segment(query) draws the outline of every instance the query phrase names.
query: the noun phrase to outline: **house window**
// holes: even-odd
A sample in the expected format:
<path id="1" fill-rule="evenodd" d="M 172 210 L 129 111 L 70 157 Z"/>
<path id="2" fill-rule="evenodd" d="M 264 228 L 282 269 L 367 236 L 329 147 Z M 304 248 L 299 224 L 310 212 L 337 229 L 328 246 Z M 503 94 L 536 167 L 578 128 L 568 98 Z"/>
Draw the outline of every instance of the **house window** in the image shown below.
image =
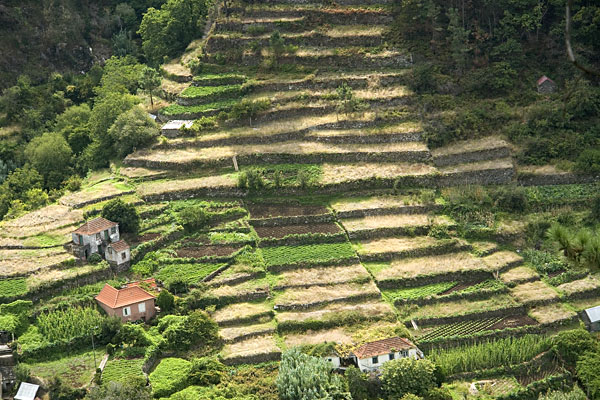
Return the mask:
<path id="1" fill-rule="evenodd" d="M 126 307 L 124 308 L 123 309 L 123 316 L 127 316 L 131 315 L 131 311 L 130 307 Z"/>
<path id="2" fill-rule="evenodd" d="M 408 357 L 409 353 L 408 350 L 402 350 L 401 352 L 401 356 L 404 357 Z"/>
<path id="3" fill-rule="evenodd" d="M 395 355 L 393 352 L 389 354 L 389 360 L 394 360 L 395 356 Z"/>
<path id="4" fill-rule="evenodd" d="M 77 235 L 73 235 L 73 242 L 76 244 L 80 244 L 79 240 L 79 236 Z"/>
<path id="5" fill-rule="evenodd" d="M 101 236 L 100 233 L 97 233 L 96 236 L 96 240 L 99 241 L 101 240 Z"/>
<path id="6" fill-rule="evenodd" d="M 114 235 L 116 232 L 116 227 L 112 227 L 110 231 L 111 235 Z"/>
<path id="7" fill-rule="evenodd" d="M 145 303 L 140 303 L 138 306 L 138 311 L 141 313 L 145 313 L 146 311 Z"/>
<path id="8" fill-rule="evenodd" d="M 380 363 L 378 361 L 378 356 L 374 356 L 376 357 L 372 357 L 372 364 L 376 364 Z"/>
<path id="9" fill-rule="evenodd" d="M 110 247 L 108 247 L 108 252 L 111 256 L 112 254 L 112 248 Z"/>
<path id="10" fill-rule="evenodd" d="M 121 255 L 122 260 L 125 260 L 126 258 L 126 252 L 122 252 Z"/>

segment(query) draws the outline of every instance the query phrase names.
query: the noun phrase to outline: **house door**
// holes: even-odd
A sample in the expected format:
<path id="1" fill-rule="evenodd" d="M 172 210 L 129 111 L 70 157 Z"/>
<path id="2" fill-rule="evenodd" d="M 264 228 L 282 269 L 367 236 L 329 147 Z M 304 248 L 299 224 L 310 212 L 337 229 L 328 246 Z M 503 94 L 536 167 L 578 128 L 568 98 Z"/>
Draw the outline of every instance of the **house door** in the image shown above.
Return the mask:
<path id="1" fill-rule="evenodd" d="M 88 251 L 86 248 L 84 251 L 84 259 L 87 259 L 88 257 Z"/>

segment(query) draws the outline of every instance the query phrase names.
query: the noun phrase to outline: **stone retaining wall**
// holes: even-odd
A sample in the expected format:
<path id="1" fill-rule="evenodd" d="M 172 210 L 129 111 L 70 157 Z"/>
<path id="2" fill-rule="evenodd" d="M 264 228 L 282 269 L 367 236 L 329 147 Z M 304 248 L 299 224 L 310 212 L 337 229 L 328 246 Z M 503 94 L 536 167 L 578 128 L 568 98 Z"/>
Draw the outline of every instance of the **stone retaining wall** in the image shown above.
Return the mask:
<path id="1" fill-rule="evenodd" d="M 334 243 L 338 243 L 345 242 L 347 239 L 345 232 L 341 232 L 336 234 L 315 234 L 291 235 L 281 238 L 264 238 L 259 241 L 258 246 L 259 247 L 291 246 L 315 244 Z"/>
<path id="2" fill-rule="evenodd" d="M 391 289 L 408 288 L 421 286 L 443 282 L 454 281 L 481 281 L 494 278 L 493 274 L 490 271 L 481 269 L 481 270 L 458 271 L 432 275 L 421 275 L 411 278 L 393 278 L 377 281 L 378 287 L 381 289 Z"/>
<path id="3" fill-rule="evenodd" d="M 390 215 L 407 214 L 424 214 L 432 212 L 441 211 L 443 206 L 435 204 L 430 205 L 412 205 L 392 207 L 385 207 L 370 209 L 358 210 L 342 211 L 336 212 L 337 218 L 358 218 L 370 216 Z"/>
<path id="4" fill-rule="evenodd" d="M 538 174 L 518 172 L 516 177 L 519 185 L 526 186 L 558 185 L 571 184 L 592 183 L 600 180 L 600 176 L 589 176 L 570 173 L 544 174 Z"/>
<path id="5" fill-rule="evenodd" d="M 478 150 L 456 154 L 452 154 L 434 157 L 434 165 L 441 167 L 459 164 L 482 161 L 504 158 L 510 157 L 510 149 L 505 146 L 491 149 Z"/>
<path id="6" fill-rule="evenodd" d="M 226 365 L 249 364 L 256 364 L 275 361 L 279 361 L 281 358 L 281 351 L 273 352 L 245 356 L 243 355 L 237 357 L 225 358 L 221 361 Z"/>
<path id="7" fill-rule="evenodd" d="M 436 245 L 431 247 L 412 249 L 401 251 L 392 251 L 383 253 L 371 254 L 360 254 L 360 257 L 363 262 L 367 262 L 390 261 L 397 258 L 413 258 L 429 256 L 439 255 L 471 250 L 472 247 L 467 243 L 458 243 L 455 241 L 449 241 L 449 242 Z"/>
<path id="8" fill-rule="evenodd" d="M 282 216 L 268 218 L 252 219 L 249 221 L 252 226 L 257 227 L 271 227 L 302 224 L 316 224 L 321 223 L 334 222 L 335 218 L 332 214 L 328 213 L 327 214 L 311 215 Z"/>
<path id="9" fill-rule="evenodd" d="M 350 302 L 357 302 L 363 300 L 377 299 L 381 298 L 381 294 L 379 292 L 375 293 L 364 293 L 341 297 L 323 301 L 317 301 L 299 304 L 277 304 L 273 307 L 278 311 L 284 312 L 287 311 L 303 311 L 319 307 L 330 304 Z M 331 290 L 335 290 L 334 286 Z"/>

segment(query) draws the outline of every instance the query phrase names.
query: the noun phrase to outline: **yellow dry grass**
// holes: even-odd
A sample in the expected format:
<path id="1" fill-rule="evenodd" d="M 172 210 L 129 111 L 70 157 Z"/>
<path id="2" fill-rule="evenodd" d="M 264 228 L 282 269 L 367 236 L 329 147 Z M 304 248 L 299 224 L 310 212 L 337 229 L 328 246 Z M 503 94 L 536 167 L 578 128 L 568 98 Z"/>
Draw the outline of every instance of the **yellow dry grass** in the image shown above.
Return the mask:
<path id="1" fill-rule="evenodd" d="M 422 130 L 422 125 L 418 122 L 409 121 L 398 124 L 388 125 L 381 127 L 372 127 L 356 129 L 330 130 L 315 130 L 310 133 L 310 136 L 319 137 L 351 136 L 352 135 L 359 136 L 378 135 L 401 134 L 407 134 L 417 132 Z"/>
<path id="2" fill-rule="evenodd" d="M 104 181 L 84 188 L 78 192 L 68 193 L 59 199 L 59 203 L 71 207 L 76 207 L 86 202 L 101 201 L 101 199 L 107 196 L 122 194 L 131 190 L 130 188 L 122 186 L 124 184 L 122 183 L 110 180 L 108 181 Z"/>
<path id="3" fill-rule="evenodd" d="M 230 321 L 242 318 L 250 317 L 266 313 L 272 310 L 269 304 L 265 303 L 238 303 L 236 304 L 228 305 L 214 312 L 212 316 L 218 322 Z"/>
<path id="4" fill-rule="evenodd" d="M 312 268 L 286 271 L 281 273 L 277 285 L 283 286 L 288 285 L 332 284 L 345 283 L 360 279 L 368 279 L 369 275 L 362 265 L 356 264 L 357 265 L 335 267 L 317 268 Z"/>
<path id="5" fill-rule="evenodd" d="M 336 48 L 304 47 L 298 50 L 295 54 L 296 57 L 315 57 L 334 56 L 342 54 L 347 57 L 354 56 L 359 56 L 365 59 L 386 59 L 405 56 L 403 54 L 394 50 L 386 50 L 373 54 L 363 52 L 361 48 Z M 268 52 L 263 52 L 264 54 L 268 54 Z"/>
<path id="6" fill-rule="evenodd" d="M 599 296 L 587 299 L 575 300 L 569 302 L 568 303 L 578 311 L 582 311 L 589 308 L 595 307 L 599 305 L 600 305 L 600 296 Z"/>
<path id="7" fill-rule="evenodd" d="M 207 188 L 231 188 L 236 186 L 237 182 L 229 175 L 221 175 L 217 176 L 212 176 L 188 179 L 174 180 L 153 181 L 141 184 L 138 188 L 138 195 L 143 196 L 154 195 L 164 193 Z"/>
<path id="8" fill-rule="evenodd" d="M 485 270 L 486 268 L 480 260 L 466 252 L 461 252 L 457 253 L 451 253 L 442 255 L 403 259 L 392 261 L 389 267 L 385 269 L 375 272 L 376 280 L 413 278 L 418 276 L 425 275 L 439 274 L 464 271 L 479 270 Z"/>
<path id="9" fill-rule="evenodd" d="M 508 147 L 508 143 L 499 137 L 495 136 L 491 136 L 483 138 L 463 141 L 433 150 L 431 154 L 435 157 L 457 154 L 483 150 L 487 150 L 504 147 Z"/>
<path id="10" fill-rule="evenodd" d="M 168 171 L 149 169 L 138 167 L 121 167 L 119 173 L 128 178 L 147 178 L 152 177 L 159 176 L 166 173 Z"/>
<path id="11" fill-rule="evenodd" d="M 60 205 L 51 205 L 26 214 L 16 219 L 4 221 L 1 225 L 1 235 L 4 236 L 20 238 L 35 235 L 59 228 L 71 225 L 83 221 L 83 214 L 81 210 L 73 210 L 66 206 Z"/>
<path id="12" fill-rule="evenodd" d="M 540 166 L 532 165 L 528 165 L 526 166 L 517 166 L 518 173 L 519 172 L 544 175 L 547 174 L 566 174 L 569 172 L 558 169 L 555 165 L 544 165 Z"/>
<path id="13" fill-rule="evenodd" d="M 331 207 L 337 212 L 343 212 L 359 210 L 373 210 L 385 208 L 394 208 L 417 204 L 417 202 L 415 198 L 411 196 L 390 196 L 382 196 L 358 199 L 354 198 L 345 198 L 334 201 L 331 203 Z"/>
<path id="14" fill-rule="evenodd" d="M 521 303 L 528 303 L 538 301 L 558 299 L 558 295 L 556 291 L 545 283 L 541 281 L 535 281 L 515 286 L 515 287 L 510 290 L 512 295 Z"/>
<path id="15" fill-rule="evenodd" d="M 450 225 L 451 221 L 446 216 L 429 216 L 425 214 L 399 214 L 395 215 L 368 216 L 363 218 L 355 218 L 342 220 L 342 223 L 349 232 L 382 228 L 388 228 L 411 227 L 435 225 Z"/>
<path id="16" fill-rule="evenodd" d="M 74 257 L 61 248 L 53 248 L 51 249 L 23 250 L 0 250 L 0 276 L 24 275 L 33 273 L 36 271 L 50 267 L 65 261 Z"/>
<path id="17" fill-rule="evenodd" d="M 537 321 L 542 324 L 547 324 L 568 319 L 573 317 L 576 313 L 568 308 L 564 305 L 559 303 L 549 305 L 536 307 L 530 310 L 528 314 Z"/>
<path id="18" fill-rule="evenodd" d="M 582 279 L 563 284 L 558 286 L 558 289 L 563 292 L 568 296 L 569 296 L 575 293 L 587 291 L 595 289 L 600 288 L 600 275 L 591 275 Z"/>
<path id="19" fill-rule="evenodd" d="M 248 334 L 255 333 L 271 334 L 275 331 L 275 327 L 272 321 L 267 323 L 250 325 L 234 327 L 221 328 L 219 332 L 222 338 L 226 340 L 233 340 L 237 338 Z"/>
<path id="20" fill-rule="evenodd" d="M 290 334 L 285 336 L 284 341 L 287 347 L 293 347 L 303 345 L 315 345 L 327 342 L 334 342 L 340 344 L 345 344 L 349 345 L 352 344 L 352 336 L 343 328 L 334 328 L 336 329 L 321 330 L 317 331 L 309 330 L 300 334 Z"/>
<path id="21" fill-rule="evenodd" d="M 412 250 L 423 249 L 435 246 L 438 240 L 432 237 L 426 236 L 414 237 L 390 238 L 379 239 L 362 242 L 356 245 L 358 249 L 358 254 L 377 254 L 391 252 L 398 252 Z"/>
<path id="22" fill-rule="evenodd" d="M 216 147 L 160 150 L 141 150 L 128 156 L 126 160 L 146 160 L 162 162 L 166 161 L 182 163 L 217 160 L 233 157 L 235 155 L 241 156 L 255 154 L 288 154 L 293 155 L 316 154 L 374 153 L 427 151 L 426 145 L 418 142 L 412 142 L 385 144 L 335 144 L 316 142 L 290 141 L 267 144 L 251 144 Z"/>
<path id="23" fill-rule="evenodd" d="M 336 164 L 324 163 L 322 166 L 322 177 L 321 182 L 324 184 L 332 184 L 376 178 L 394 178 L 406 176 L 415 176 L 432 175 L 438 170 L 430 165 L 419 163 L 360 163 L 348 165 L 349 164 Z"/>
<path id="24" fill-rule="evenodd" d="M 321 319 L 335 316 L 343 312 L 355 312 L 370 318 L 380 318 L 393 313 L 391 306 L 386 303 L 379 301 L 372 300 L 370 301 L 364 301 L 355 304 L 337 303 L 331 304 L 317 310 L 306 312 L 281 312 L 276 315 L 277 320 L 281 322 L 286 321 L 303 321 L 312 319 L 319 320 Z"/>
<path id="25" fill-rule="evenodd" d="M 383 88 L 376 88 L 362 89 L 354 91 L 354 95 L 359 99 L 368 100 L 385 99 L 389 98 L 391 99 L 401 97 L 414 95 L 414 92 L 405 86 L 390 86 Z"/>
<path id="26" fill-rule="evenodd" d="M 498 246 L 497 243 L 491 242 L 480 241 L 476 241 L 471 243 L 475 251 L 479 252 L 484 254 L 496 250 Z"/>
<path id="27" fill-rule="evenodd" d="M 388 28 L 384 25 L 339 25 L 335 26 L 325 27 L 323 29 L 326 34 L 331 37 L 344 37 L 357 35 L 366 36 L 381 36 L 386 30 Z"/>
<path id="28" fill-rule="evenodd" d="M 501 269 L 509 264 L 516 263 L 521 263 L 524 259 L 516 253 L 509 251 L 500 251 L 487 256 L 482 258 L 483 262 L 492 270 L 495 271 Z"/>
<path id="29" fill-rule="evenodd" d="M 101 265 L 85 265 L 83 266 L 77 266 L 73 268 L 58 270 L 53 269 L 51 270 L 41 270 L 27 278 L 27 287 L 30 289 L 37 287 L 47 282 L 51 282 L 63 280 L 90 273 L 94 271 L 99 271 L 108 267 Z"/>
<path id="30" fill-rule="evenodd" d="M 450 302 L 438 303 L 419 307 L 410 313 L 407 319 L 419 319 L 450 316 L 453 315 L 472 314 L 487 311 L 501 309 L 518 305 L 518 304 L 510 295 L 500 295 L 484 300 L 465 300 Z"/>
<path id="31" fill-rule="evenodd" d="M 227 345 L 223 348 L 222 355 L 226 358 L 230 358 L 240 356 L 246 356 L 276 352 L 280 351 L 276 344 L 273 336 L 267 335 L 253 338 L 236 343 Z"/>
<path id="32" fill-rule="evenodd" d="M 275 300 L 277 304 L 286 305 L 298 305 L 316 302 L 328 302 L 363 295 L 380 295 L 379 289 L 372 281 L 364 284 L 342 284 L 327 286 L 315 286 L 307 288 L 297 289 L 287 289 L 277 296 Z"/>
<path id="33" fill-rule="evenodd" d="M 451 166 L 440 168 L 441 173 L 449 174 L 465 172 L 478 171 L 497 169 L 506 169 L 514 167 L 512 159 L 502 159 L 485 161 L 477 162 L 470 163 L 458 164 Z"/>
<path id="34" fill-rule="evenodd" d="M 513 268 L 501 274 L 500 277 L 501 280 L 506 283 L 510 283 L 529 279 L 533 279 L 535 277 L 539 277 L 539 274 L 529 267 L 525 266 L 518 266 L 520 267 Z"/>

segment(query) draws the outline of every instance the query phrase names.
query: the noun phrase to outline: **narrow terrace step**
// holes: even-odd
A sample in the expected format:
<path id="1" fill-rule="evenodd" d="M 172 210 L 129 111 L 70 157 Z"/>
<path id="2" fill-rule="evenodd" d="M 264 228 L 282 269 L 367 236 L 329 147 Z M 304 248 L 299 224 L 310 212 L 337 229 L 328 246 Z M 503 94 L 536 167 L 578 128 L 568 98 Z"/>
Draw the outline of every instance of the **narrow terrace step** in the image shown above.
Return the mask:
<path id="1" fill-rule="evenodd" d="M 126 157 L 124 161 L 125 165 L 140 167 L 160 169 L 175 169 L 201 167 L 223 167 L 232 165 L 232 156 L 236 156 L 239 165 L 301 163 L 305 164 L 331 162 L 425 162 L 429 160 L 429 152 L 423 143 L 402 143 L 359 145 L 351 144 L 326 145 L 313 142 L 300 142 L 292 141 L 266 145 L 256 145 L 217 147 L 201 149 L 147 150 L 138 151 Z"/>
<path id="2" fill-rule="evenodd" d="M 227 344 L 224 348 L 221 354 L 223 358 L 223 362 L 227 365 L 248 364 L 260 363 L 279 360 L 281 356 L 281 351 L 277 345 L 274 337 L 270 335 L 255 337 L 237 342 L 238 343 Z"/>
<path id="3" fill-rule="evenodd" d="M 329 8 L 317 7 L 308 7 L 300 6 L 298 7 L 266 7 L 246 8 L 243 12 L 244 21 L 253 19 L 276 18 L 296 18 L 303 17 L 309 25 L 318 23 L 322 25 L 324 20 L 331 25 L 387 25 L 393 21 L 393 17 L 389 8 L 378 8 L 342 7 Z"/>
<path id="4" fill-rule="evenodd" d="M 441 209 L 441 206 L 436 204 L 425 204 L 415 203 L 414 200 L 407 197 L 395 196 L 379 196 L 375 197 L 357 199 L 353 198 L 346 198 L 335 201 L 331 205 L 338 218 L 359 218 L 368 216 L 383 215 L 408 214 L 423 214 Z"/>
<path id="5" fill-rule="evenodd" d="M 368 300 L 369 299 L 377 299 L 381 297 L 381 293 L 374 283 L 372 281 L 362 284 L 355 283 L 331 285 L 327 286 L 313 286 L 306 288 L 296 288 L 285 290 L 280 294 L 275 296 L 275 310 L 280 311 L 306 310 L 316 308 L 335 303 L 344 303 Z"/>
<path id="6" fill-rule="evenodd" d="M 314 268 L 302 269 L 289 271 L 285 271 L 278 275 L 278 279 L 273 290 L 280 290 L 296 288 L 306 288 L 320 286 L 325 286 L 363 282 L 370 281 L 370 276 L 362 265 L 357 264 L 336 267 Z M 330 290 L 335 290 L 335 287 L 331 287 Z"/>
<path id="7" fill-rule="evenodd" d="M 271 335 L 275 333 L 275 326 L 273 322 L 267 322 L 267 323 L 248 325 L 229 327 L 220 329 L 219 333 L 226 343 L 232 344 L 233 343 L 238 343 L 259 336 Z"/>
<path id="8" fill-rule="evenodd" d="M 440 179 L 440 186 L 452 186 L 474 184 L 486 185 L 499 184 L 505 184 L 511 182 L 515 175 L 515 170 L 512 159 L 500 159 L 496 160 L 484 161 L 470 163 L 458 164 L 452 166 L 440 168 L 442 175 Z"/>
<path id="9" fill-rule="evenodd" d="M 432 225 L 442 225 L 451 226 L 455 223 L 448 218 L 443 216 L 430 216 L 423 214 L 414 214 L 410 215 L 404 214 L 396 215 L 370 216 L 361 218 L 347 219 L 342 220 L 343 225 L 347 231 L 350 239 L 372 239 L 403 235 L 426 234 Z"/>
<path id="10" fill-rule="evenodd" d="M 501 139 L 496 137 L 489 137 L 487 138 L 466 141 L 438 149 L 432 150 L 432 155 L 434 159 L 434 164 L 439 167 L 443 167 L 460 164 L 500 159 L 505 159 L 510 156 L 510 149 L 508 143 Z"/>
<path id="11" fill-rule="evenodd" d="M 456 239 L 444 239 L 440 240 L 427 236 L 412 238 L 389 238 L 372 240 L 355 244 L 358 254 L 363 262 L 388 261 L 401 258 L 431 256 L 463 251 L 470 250 L 469 244 L 463 241 Z"/>
<path id="12" fill-rule="evenodd" d="M 276 17 L 274 18 L 240 19 L 236 20 L 231 19 L 227 20 L 217 20 L 215 23 L 215 32 L 238 32 L 263 34 L 265 32 L 271 32 L 275 30 L 282 32 L 305 32 L 308 26 L 305 17 L 281 18 Z"/>
<path id="13" fill-rule="evenodd" d="M 388 5 L 393 4 L 393 0 L 336 0 L 335 3 L 341 5 L 352 5 L 369 6 Z M 327 6 L 332 3 L 328 0 L 271 0 L 270 4 L 274 5 L 283 4 L 289 5 L 306 4 L 322 5 Z"/>
<path id="14" fill-rule="evenodd" d="M 270 320 L 274 314 L 273 310 L 266 302 L 243 302 L 241 303 L 228 305 L 219 309 L 213 313 L 213 317 L 220 327 L 237 326 L 247 324 L 256 323 L 263 320 L 263 319 Z"/>

